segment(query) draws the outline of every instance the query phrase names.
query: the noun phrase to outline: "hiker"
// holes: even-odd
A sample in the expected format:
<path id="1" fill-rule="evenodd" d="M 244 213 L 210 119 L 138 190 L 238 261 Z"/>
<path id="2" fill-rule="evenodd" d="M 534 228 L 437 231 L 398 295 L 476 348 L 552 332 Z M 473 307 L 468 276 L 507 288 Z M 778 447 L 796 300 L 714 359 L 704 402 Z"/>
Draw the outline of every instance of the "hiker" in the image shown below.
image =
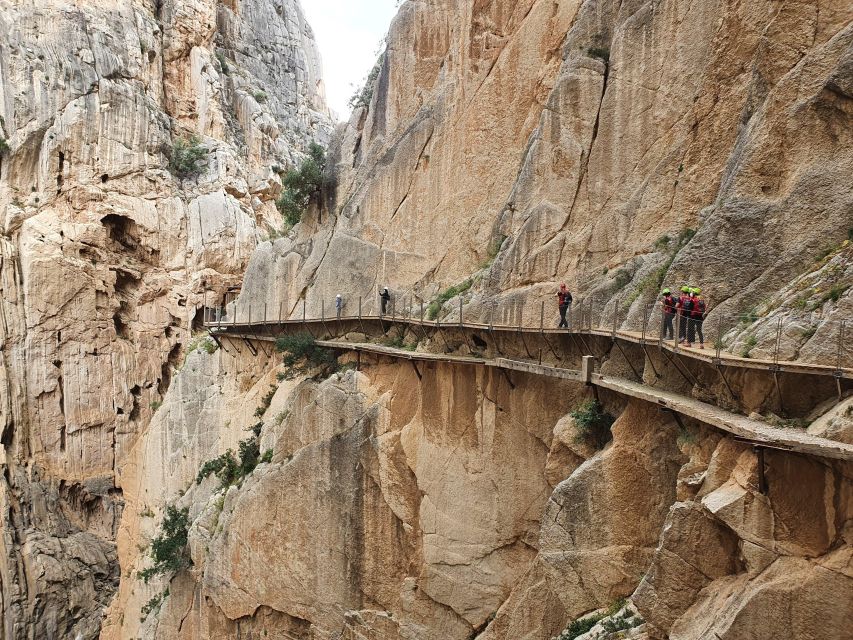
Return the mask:
<path id="1" fill-rule="evenodd" d="M 571 294 L 568 290 L 565 283 L 561 283 L 560 288 L 557 294 L 560 318 L 560 322 L 557 328 L 569 328 L 569 325 L 567 321 L 567 313 L 572 303 L 573 299 Z"/>
<path id="2" fill-rule="evenodd" d="M 681 294 L 678 299 L 676 304 L 676 308 L 679 319 L 678 325 L 679 333 L 679 344 L 684 344 L 687 339 L 687 331 L 692 309 L 692 301 L 690 295 L 691 287 L 684 285 L 681 289 Z"/>
<path id="3" fill-rule="evenodd" d="M 343 306 L 343 299 L 341 294 L 337 294 L 335 300 L 336 315 L 338 320 L 340 320 Z"/>
<path id="4" fill-rule="evenodd" d="M 380 291 L 381 315 L 386 315 L 388 302 L 390 301 L 390 295 L 389 291 L 387 287 L 383 287 Z"/>
<path id="5" fill-rule="evenodd" d="M 663 317 L 662 336 L 664 340 L 674 338 L 674 330 L 673 321 L 675 316 L 677 299 L 671 293 L 669 287 L 662 290 L 662 313 Z"/>
<path id="6" fill-rule="evenodd" d="M 687 346 L 692 347 L 698 333 L 699 341 L 699 348 L 704 350 L 704 345 L 703 324 L 706 313 L 706 303 L 700 296 L 701 292 L 701 288 L 692 288 L 691 293 L 692 308 L 689 322 Z"/>

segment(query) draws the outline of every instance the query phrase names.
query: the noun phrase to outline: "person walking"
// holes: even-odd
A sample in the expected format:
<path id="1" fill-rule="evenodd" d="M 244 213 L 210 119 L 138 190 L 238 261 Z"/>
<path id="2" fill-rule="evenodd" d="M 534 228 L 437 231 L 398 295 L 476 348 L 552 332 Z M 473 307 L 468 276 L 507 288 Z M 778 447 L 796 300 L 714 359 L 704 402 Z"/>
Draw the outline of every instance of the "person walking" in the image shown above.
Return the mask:
<path id="1" fill-rule="evenodd" d="M 661 335 L 664 340 L 674 338 L 674 327 L 673 323 L 676 312 L 677 299 L 672 294 L 670 288 L 665 288 L 662 292 L 662 311 L 663 321 Z"/>
<path id="2" fill-rule="evenodd" d="M 387 287 L 380 288 L 381 316 L 386 315 L 388 302 L 390 301 L 390 293 Z"/>
<path id="3" fill-rule="evenodd" d="M 343 304 L 343 299 L 341 294 L 337 294 L 335 299 L 336 315 L 338 320 L 340 320 L 342 312 Z"/>
<path id="4" fill-rule="evenodd" d="M 573 300 L 571 293 L 568 290 L 565 283 L 561 283 L 560 288 L 557 294 L 558 300 L 558 305 L 560 317 L 560 322 L 557 328 L 569 328 L 569 325 L 567 321 L 567 315 Z"/>
<path id="5" fill-rule="evenodd" d="M 687 331 L 692 309 L 692 301 L 690 295 L 691 286 L 683 286 L 681 289 L 681 294 L 676 304 L 676 310 L 679 317 L 678 330 L 679 328 L 679 344 L 684 344 L 687 340 Z"/>
<path id="6" fill-rule="evenodd" d="M 706 313 L 706 301 L 700 297 L 701 289 L 697 287 L 692 289 L 691 294 L 692 307 L 691 312 L 690 324 L 688 332 L 688 346 L 692 346 L 698 334 L 699 340 L 699 348 L 704 350 L 704 345 L 703 324 Z"/>

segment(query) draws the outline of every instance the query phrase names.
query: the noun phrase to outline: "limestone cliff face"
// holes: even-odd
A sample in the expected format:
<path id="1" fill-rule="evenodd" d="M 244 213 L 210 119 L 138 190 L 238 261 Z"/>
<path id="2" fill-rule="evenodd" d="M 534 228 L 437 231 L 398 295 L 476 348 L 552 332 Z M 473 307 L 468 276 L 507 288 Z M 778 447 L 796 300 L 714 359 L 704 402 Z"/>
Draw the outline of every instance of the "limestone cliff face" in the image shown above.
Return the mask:
<path id="1" fill-rule="evenodd" d="M 436 2 L 406 1 L 391 28 L 387 49 L 369 108 L 357 110 L 335 145 L 339 187 L 321 224 L 312 217 L 291 240 L 278 242 L 250 267 L 247 292 L 257 304 L 266 296 L 275 308 L 296 309 L 303 293 L 312 312 L 340 291 L 364 298 L 366 308 L 376 308 L 376 285 L 389 285 L 397 296 L 429 301 L 438 291 L 473 276 L 477 284 L 465 297 L 469 318 L 487 318 L 497 303 L 496 322 L 537 321 L 540 301 L 550 303 L 555 284 L 561 281 L 611 316 L 618 301 L 620 321 L 638 322 L 662 280 L 671 285 L 701 282 L 715 314 L 729 316 L 760 305 L 794 315 L 774 294 L 797 278 L 821 280 L 816 258 L 840 246 L 851 228 L 852 194 L 842 186 L 851 170 L 851 11 L 848 2 L 756 3 L 664 1 L 506 2 Z M 846 296 L 822 306 L 812 350 L 825 341 L 826 321 L 840 319 L 852 312 L 849 275 L 844 277 Z M 252 275 L 254 269 L 275 269 L 288 284 L 270 295 Z M 785 349 L 794 356 L 801 345 L 792 333 Z"/>
<path id="2" fill-rule="evenodd" d="M 305 379 L 276 384 L 279 363 L 265 355 L 246 363 L 247 350 L 198 356 L 198 372 L 237 379 L 201 402 L 214 413 L 184 422 L 180 406 L 199 406 L 192 395 L 175 396 L 134 452 L 135 468 L 158 470 L 132 479 L 138 513 L 173 503 L 190 509 L 192 567 L 173 578 L 158 613 L 143 614 L 141 606 L 168 586 L 127 580 L 113 612 L 125 612 L 123 630 L 152 638 L 252 637 L 374 639 L 550 639 L 575 618 L 629 596 L 644 620 L 631 637 L 736 640 L 746 637 L 844 638 L 853 600 L 850 466 L 769 454 L 774 476 L 767 494 L 759 492 L 757 463 L 750 448 L 690 421 L 684 429 L 654 407 L 608 395 L 603 402 L 616 417 L 612 442 L 600 453 L 579 445 L 569 409 L 588 393 L 581 387 L 517 375 L 510 381 L 475 370 L 432 364 L 416 375 L 410 367 L 379 360 L 324 381 Z M 331 157 L 338 186 L 285 237 L 256 248 L 232 316 L 265 306 L 289 316 L 315 315 L 340 292 L 375 313 L 377 285 L 389 285 L 398 299 L 430 300 L 438 291 L 472 277 L 474 285 L 463 297 L 467 319 L 533 323 L 560 280 L 621 322 L 636 323 L 661 283 L 701 282 L 719 317 L 757 306 L 763 318 L 750 329 L 756 354 L 766 354 L 777 316 L 792 322 L 779 347 L 788 357 L 828 355 L 830 324 L 853 311 L 849 233 L 853 220 L 850 189 L 853 13 L 847 2 L 548 1 L 494 2 L 409 0 L 400 7 L 370 100 L 332 140 Z M 238 488 L 192 483 L 192 470 L 240 440 L 260 403 L 261 449 L 272 453 Z M 692 385 L 664 362 L 631 349 L 602 355 L 604 372 L 630 377 L 627 357 L 649 383 L 697 397 L 726 397 L 714 369 L 699 367 Z M 731 409 L 765 411 L 773 402 L 772 376 L 734 375 Z M 153 534 L 155 522 L 125 512 L 121 565 L 132 573 L 146 565 L 145 553 L 133 545 Z M 851 437 L 848 404 L 812 424 L 813 431 L 842 439 Z M 808 390 L 785 389 L 806 415 L 835 393 L 827 380 Z M 800 313 L 805 294 L 814 305 L 808 322 Z M 186 433 L 189 445 L 177 449 L 175 433 Z M 453 318 L 458 299 L 442 311 Z M 838 296 L 821 296 L 835 282 Z"/>
<path id="3" fill-rule="evenodd" d="M 273 167 L 293 163 L 312 139 L 325 140 L 329 131 L 316 48 L 297 2 L 187 0 L 61 3 L 42 0 L 28 3 L 0 2 L 0 136 L 9 148 L 0 153 L 0 456 L 3 463 L 0 580 L 4 638 L 97 637 L 104 606 L 110 602 L 119 578 L 114 540 L 124 504 L 118 472 L 166 393 L 203 305 L 239 281 L 264 227 L 280 223 L 272 200 L 281 187 Z M 177 179 L 168 169 L 168 151 L 175 141 L 197 134 L 205 152 L 198 178 Z"/>

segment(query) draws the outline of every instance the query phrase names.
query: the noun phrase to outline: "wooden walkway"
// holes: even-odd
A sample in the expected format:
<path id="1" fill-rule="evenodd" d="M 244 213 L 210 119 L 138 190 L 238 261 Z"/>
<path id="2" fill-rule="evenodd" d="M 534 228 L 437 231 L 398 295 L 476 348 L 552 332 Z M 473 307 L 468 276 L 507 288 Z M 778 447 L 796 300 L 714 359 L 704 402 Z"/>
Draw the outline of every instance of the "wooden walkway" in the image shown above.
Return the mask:
<path id="1" fill-rule="evenodd" d="M 587 372 L 504 358 L 490 359 L 420 352 L 369 343 L 353 343 L 335 340 L 319 340 L 317 345 L 329 348 L 390 357 L 412 361 L 449 363 L 458 365 L 483 366 L 586 383 L 624 395 L 654 404 L 662 408 L 700 421 L 759 447 L 778 449 L 818 457 L 853 461 L 853 445 L 813 436 L 801 430 L 778 428 L 720 408 L 693 398 L 629 380 Z"/>
<path id="2" fill-rule="evenodd" d="M 539 327 L 519 327 L 473 323 L 445 322 L 383 316 L 343 316 L 338 318 L 274 320 L 237 321 L 205 322 L 205 328 L 212 332 L 257 338 L 263 334 L 297 329 L 307 331 L 316 336 L 341 336 L 355 331 L 367 332 L 369 328 L 385 332 L 394 325 L 406 326 L 425 335 L 428 331 L 447 330 L 453 331 L 465 330 L 504 336 L 518 335 L 547 337 L 556 336 L 594 336 L 642 346 L 647 349 L 653 348 L 720 367 L 760 370 L 775 373 L 830 376 L 839 381 L 839 394 L 841 380 L 853 380 L 853 368 L 840 367 L 833 364 L 816 364 L 797 361 L 780 361 L 747 358 L 712 349 L 686 348 L 676 344 L 671 340 L 665 342 L 648 336 L 639 331 L 617 330 L 584 327 L 571 330 Z"/>

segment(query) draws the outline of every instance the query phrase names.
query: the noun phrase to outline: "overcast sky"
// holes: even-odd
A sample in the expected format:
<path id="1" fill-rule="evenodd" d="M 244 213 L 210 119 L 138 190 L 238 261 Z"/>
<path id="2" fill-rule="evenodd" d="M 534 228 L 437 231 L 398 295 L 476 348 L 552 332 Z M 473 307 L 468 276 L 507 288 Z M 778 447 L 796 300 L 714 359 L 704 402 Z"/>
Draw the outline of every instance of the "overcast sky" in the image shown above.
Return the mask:
<path id="1" fill-rule="evenodd" d="M 340 119 L 347 119 L 350 111 L 347 103 L 375 63 L 380 42 L 386 33 L 396 10 L 397 0 L 301 0 L 306 16 L 314 31 L 323 62 L 325 84 L 328 104 Z"/>

